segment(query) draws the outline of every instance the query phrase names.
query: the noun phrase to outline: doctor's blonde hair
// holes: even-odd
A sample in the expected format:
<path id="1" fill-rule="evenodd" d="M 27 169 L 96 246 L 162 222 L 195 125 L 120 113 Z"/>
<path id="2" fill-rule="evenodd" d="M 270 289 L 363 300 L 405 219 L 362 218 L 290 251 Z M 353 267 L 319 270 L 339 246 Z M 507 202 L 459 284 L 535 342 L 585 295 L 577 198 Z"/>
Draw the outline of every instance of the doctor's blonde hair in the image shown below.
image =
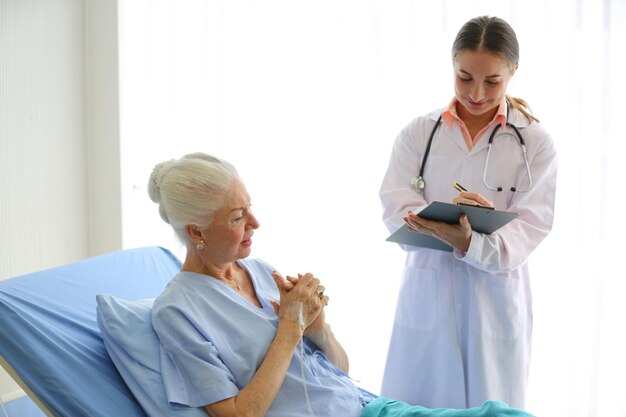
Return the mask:
<path id="1" fill-rule="evenodd" d="M 237 172 L 233 165 L 221 159 L 202 153 L 192 153 L 184 156 L 177 160 L 173 159 L 159 163 L 154 167 L 148 182 L 148 193 L 152 201 L 159 204 L 159 214 L 164 221 L 171 225 L 180 241 L 187 245 L 189 241 L 185 228 L 186 225 L 193 225 L 201 229 L 206 228 L 211 222 L 216 211 L 223 207 L 228 193 L 236 180 L 240 180 Z"/>
<path id="2" fill-rule="evenodd" d="M 504 20 L 500 18 L 489 16 L 481 16 L 470 20 L 464 24 L 457 34 L 452 47 L 452 59 L 455 60 L 458 54 L 466 50 L 487 52 L 509 63 L 512 70 L 519 63 L 519 46 L 516 35 L 512 27 Z M 524 114 L 529 121 L 540 121 L 534 117 L 528 104 L 525 100 L 505 95 L 510 106 Z"/>

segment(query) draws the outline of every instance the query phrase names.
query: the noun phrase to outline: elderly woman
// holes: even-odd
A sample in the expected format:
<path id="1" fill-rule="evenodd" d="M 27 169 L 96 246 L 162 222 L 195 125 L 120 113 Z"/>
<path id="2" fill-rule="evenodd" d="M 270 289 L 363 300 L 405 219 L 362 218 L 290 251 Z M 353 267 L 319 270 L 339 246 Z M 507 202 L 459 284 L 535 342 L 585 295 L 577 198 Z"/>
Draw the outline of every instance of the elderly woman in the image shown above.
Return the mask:
<path id="1" fill-rule="evenodd" d="M 253 235 L 259 224 L 251 209 L 251 199 L 232 164 L 205 154 L 197 153 L 159 164 L 154 169 L 149 182 L 149 195 L 158 204 L 161 217 L 172 226 L 179 238 L 186 244 L 187 252 L 182 268 L 155 302 L 152 315 L 154 328 L 161 342 L 163 379 L 170 404 L 175 407 L 203 407 L 212 417 L 251 416 L 285 417 L 314 416 L 338 416 L 345 417 L 397 415 L 414 416 L 462 416 L 529 415 L 497 402 L 488 402 L 478 408 L 466 410 L 429 410 L 375 396 L 355 386 L 348 375 L 348 357 L 325 320 L 324 309 L 329 299 L 320 280 L 310 273 L 284 278 L 265 262 L 249 258 Z"/>

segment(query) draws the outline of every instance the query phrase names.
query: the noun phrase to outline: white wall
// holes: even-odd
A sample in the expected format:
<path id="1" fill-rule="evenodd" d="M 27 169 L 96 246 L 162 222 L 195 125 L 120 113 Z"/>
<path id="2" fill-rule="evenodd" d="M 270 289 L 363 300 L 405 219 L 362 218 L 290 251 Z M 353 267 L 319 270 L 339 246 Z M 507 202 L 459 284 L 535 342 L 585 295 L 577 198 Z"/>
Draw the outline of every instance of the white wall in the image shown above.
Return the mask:
<path id="1" fill-rule="evenodd" d="M 83 14 L 82 4 L 77 1 L 38 1 L 2 0 L 0 12 L 0 84 L 0 231 L 0 276 L 3 278 L 77 259 L 87 255 L 87 229 L 85 116 Z"/>
<path id="2" fill-rule="evenodd" d="M 117 84 L 116 1 L 101 2 L 86 0 L 0 0 L 0 279 L 52 267 L 121 248 Z M 5 402 L 21 394 L 17 385 L 0 369 L 0 395 Z"/>
<path id="3" fill-rule="evenodd" d="M 86 134 L 87 148 L 86 159 L 87 167 L 89 218 L 88 229 L 90 256 L 106 253 L 121 249 L 122 245 L 121 183 L 120 154 L 118 51 L 117 0 L 83 0 L 85 11 L 85 54 Z"/>

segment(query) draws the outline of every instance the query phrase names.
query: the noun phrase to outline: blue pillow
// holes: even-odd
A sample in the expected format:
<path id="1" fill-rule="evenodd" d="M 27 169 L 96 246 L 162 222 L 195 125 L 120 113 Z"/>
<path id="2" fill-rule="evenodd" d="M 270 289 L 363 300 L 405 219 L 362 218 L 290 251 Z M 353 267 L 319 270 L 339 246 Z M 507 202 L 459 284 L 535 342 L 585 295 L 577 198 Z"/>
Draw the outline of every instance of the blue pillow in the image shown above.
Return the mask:
<path id="1" fill-rule="evenodd" d="M 160 356 L 160 346 L 158 338 L 152 327 L 151 314 L 153 299 L 148 299 L 136 301 L 128 301 L 120 299 L 108 294 L 101 294 L 96 296 L 97 304 L 97 317 L 103 340 L 108 353 L 123 379 L 147 415 L 151 417 L 207 417 L 206 412 L 200 408 L 173 408 L 169 406 L 161 375 Z"/>

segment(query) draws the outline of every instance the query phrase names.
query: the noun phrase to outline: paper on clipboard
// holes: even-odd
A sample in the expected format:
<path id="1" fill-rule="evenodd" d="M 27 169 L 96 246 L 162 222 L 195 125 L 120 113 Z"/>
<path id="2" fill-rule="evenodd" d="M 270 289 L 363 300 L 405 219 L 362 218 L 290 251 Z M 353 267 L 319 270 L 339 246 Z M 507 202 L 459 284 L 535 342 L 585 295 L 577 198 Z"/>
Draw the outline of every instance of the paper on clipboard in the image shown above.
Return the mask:
<path id="1" fill-rule="evenodd" d="M 462 214 L 466 214 L 473 230 L 480 233 L 489 234 L 497 230 L 517 217 L 518 213 L 502 211 L 476 206 L 459 205 L 450 203 L 446 203 L 435 200 L 418 213 L 420 216 L 430 220 L 443 221 L 452 224 L 459 224 L 459 218 Z M 414 246 L 423 247 L 447 251 L 452 251 L 452 247 L 445 243 L 429 235 L 410 231 L 405 223 L 401 228 L 389 236 L 386 240 L 392 242 Z"/>

